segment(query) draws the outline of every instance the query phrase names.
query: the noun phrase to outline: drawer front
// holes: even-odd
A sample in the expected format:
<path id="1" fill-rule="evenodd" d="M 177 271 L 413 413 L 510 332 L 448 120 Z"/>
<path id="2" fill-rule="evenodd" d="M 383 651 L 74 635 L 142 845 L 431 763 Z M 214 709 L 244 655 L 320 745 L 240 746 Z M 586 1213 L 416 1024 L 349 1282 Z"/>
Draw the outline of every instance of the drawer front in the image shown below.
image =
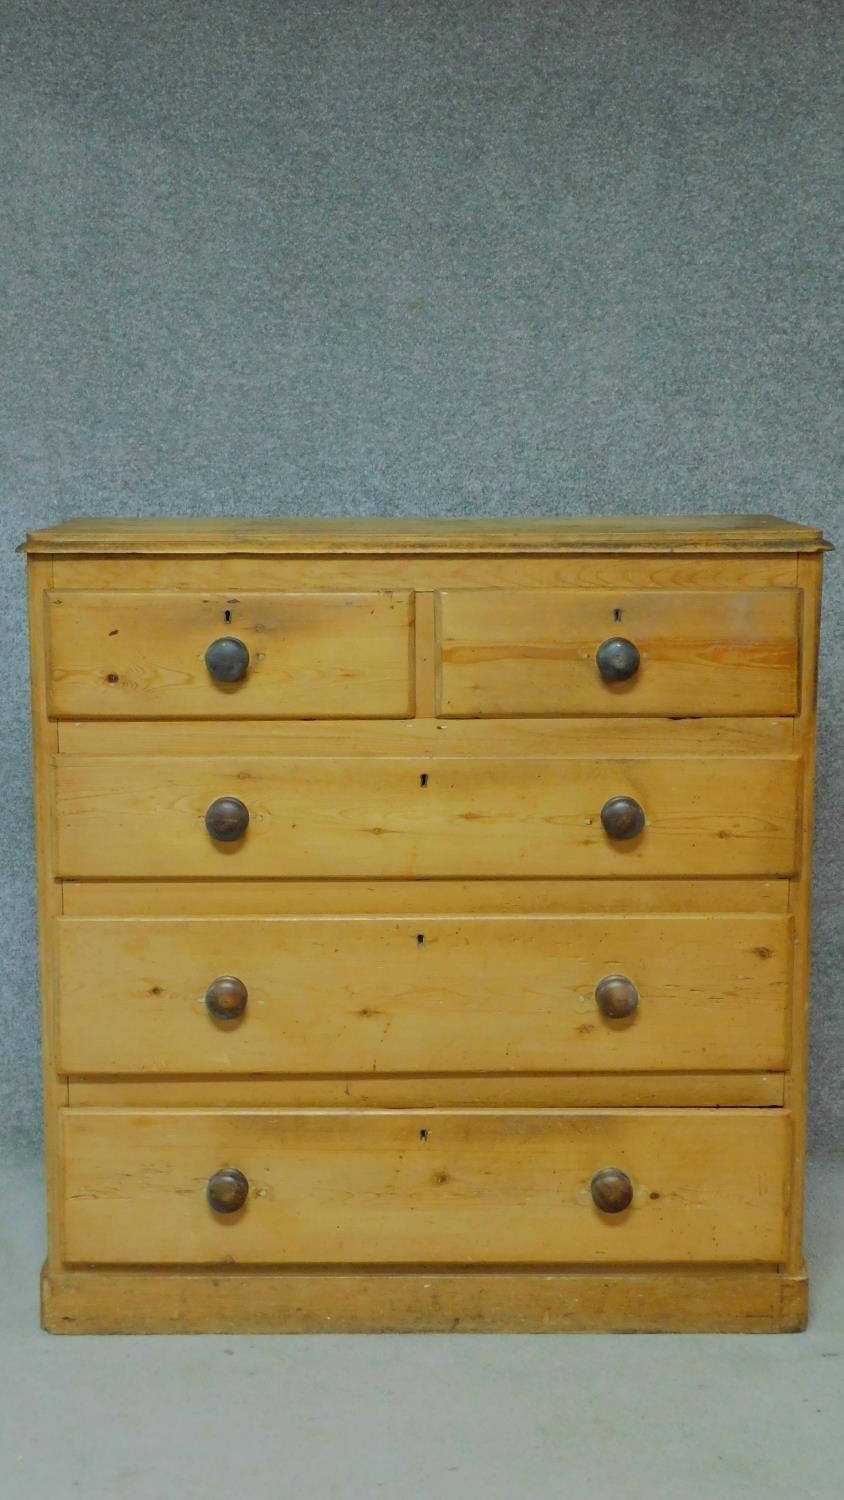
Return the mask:
<path id="1" fill-rule="evenodd" d="M 241 593 L 235 598 L 223 594 L 68 591 L 47 594 L 49 712 L 56 717 L 156 718 L 273 717 L 403 717 L 413 712 L 410 654 L 413 641 L 411 595 L 406 592 L 354 593 Z M 208 653 L 213 644 L 230 638 L 247 648 L 248 660 L 234 648 Z M 243 673 L 232 680 L 219 680 L 213 673 Z"/>
<path id="2" fill-rule="evenodd" d="M 779 1069 L 785 1066 L 791 931 L 786 915 L 465 918 L 62 918 L 58 923 L 59 985 L 59 1068 L 69 1074 L 320 1074 L 625 1072 Z M 237 1014 L 223 1021 L 227 994 Z M 215 985 L 225 975 L 240 984 Z"/>
<path id="3" fill-rule="evenodd" d="M 64 1179 L 64 1259 L 71 1263 L 382 1264 L 536 1264 L 634 1262 L 777 1262 L 783 1255 L 784 1188 L 790 1125 L 783 1111 L 527 1112 L 107 1111 L 68 1110 L 62 1116 Z M 248 1179 L 249 1195 L 237 1213 L 215 1213 L 208 1200 L 209 1181 L 224 1169 L 236 1169 Z M 632 1204 L 611 1214 L 596 1206 L 590 1186 L 596 1173 L 615 1168 L 632 1183 Z"/>
<path id="4" fill-rule="evenodd" d="M 798 760 L 791 758 L 528 759 L 298 758 L 60 756 L 55 765 L 56 870 L 66 878 L 249 877 L 363 877 L 719 875 L 787 876 L 795 869 Z M 234 842 L 219 842 L 208 833 L 204 817 L 212 804 L 227 798 L 238 798 L 250 811 L 246 835 Z M 618 796 L 634 799 L 644 811 L 644 832 L 626 842 L 609 836 L 601 823 L 602 808 Z"/>
<path id="5" fill-rule="evenodd" d="M 569 715 L 791 715 L 798 709 L 798 591 L 785 589 L 736 592 L 703 591 L 505 590 L 452 590 L 439 595 L 440 641 L 439 712 L 444 716 Z M 617 637 L 633 643 L 640 657 L 632 677 L 606 682 L 598 667 L 598 648 Z M 605 653 L 624 672 L 635 666 L 636 656 Z"/>

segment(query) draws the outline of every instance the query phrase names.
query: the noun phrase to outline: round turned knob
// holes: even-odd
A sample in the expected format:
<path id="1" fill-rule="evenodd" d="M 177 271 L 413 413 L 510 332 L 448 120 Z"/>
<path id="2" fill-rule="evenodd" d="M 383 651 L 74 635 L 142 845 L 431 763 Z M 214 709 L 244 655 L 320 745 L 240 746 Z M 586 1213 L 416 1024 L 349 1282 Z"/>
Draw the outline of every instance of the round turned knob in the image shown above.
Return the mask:
<path id="1" fill-rule="evenodd" d="M 244 983 L 237 977 L 227 975 L 216 978 L 209 987 L 205 996 L 205 1004 L 209 1014 L 217 1020 L 226 1021 L 236 1019 L 243 1015 L 247 1005 L 248 991 Z"/>
<path id="2" fill-rule="evenodd" d="M 249 810 L 243 802 L 233 797 L 221 797 L 212 802 L 205 815 L 205 825 L 210 835 L 219 842 L 234 842 L 241 838 L 245 833 L 249 823 Z"/>
<path id="3" fill-rule="evenodd" d="M 633 798 L 621 796 L 610 799 L 601 810 L 601 821 L 605 831 L 613 840 L 624 841 L 634 839 L 643 831 L 645 824 L 645 815 L 641 806 Z"/>
<path id="4" fill-rule="evenodd" d="M 595 999 L 601 1013 L 608 1019 L 614 1020 L 629 1017 L 636 1011 L 639 1001 L 638 991 L 632 981 L 624 975 L 614 974 L 601 979 L 595 990 Z"/>
<path id="5" fill-rule="evenodd" d="M 245 676 L 249 667 L 250 655 L 248 648 L 242 641 L 233 637 L 224 637 L 214 641 L 205 651 L 205 663 L 212 678 L 216 681 L 225 683 L 241 681 Z"/>
<path id="6" fill-rule="evenodd" d="M 249 1182 L 243 1173 L 234 1168 L 224 1168 L 214 1173 L 209 1180 L 207 1187 L 207 1198 L 212 1209 L 219 1214 L 231 1214 L 237 1212 L 246 1202 L 249 1192 Z"/>
<path id="7" fill-rule="evenodd" d="M 636 675 L 641 661 L 640 652 L 634 643 L 624 638 L 610 638 L 602 643 L 596 654 L 596 663 L 600 674 L 604 681 L 610 683 L 623 682 L 629 680 Z"/>
<path id="8" fill-rule="evenodd" d="M 597 1208 L 602 1212 L 609 1214 L 621 1213 L 629 1207 L 633 1198 L 633 1185 L 627 1174 L 617 1168 L 607 1168 L 599 1171 L 593 1176 L 590 1186 L 592 1198 Z"/>

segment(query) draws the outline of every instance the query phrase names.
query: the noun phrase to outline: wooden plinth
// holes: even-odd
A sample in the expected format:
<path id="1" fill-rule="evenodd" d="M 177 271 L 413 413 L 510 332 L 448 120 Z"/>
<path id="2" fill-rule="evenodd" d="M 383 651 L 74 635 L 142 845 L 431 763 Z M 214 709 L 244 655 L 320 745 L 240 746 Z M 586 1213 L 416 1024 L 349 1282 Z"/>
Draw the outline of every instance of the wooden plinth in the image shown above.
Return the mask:
<path id="1" fill-rule="evenodd" d="M 664 1332 L 679 1333 L 798 1332 L 807 1325 L 808 1277 L 784 1275 L 775 1270 L 626 1271 L 609 1273 L 563 1272 L 310 1272 L 72 1271 L 50 1274 L 42 1274 L 42 1327 L 56 1334 L 446 1333 Z"/>

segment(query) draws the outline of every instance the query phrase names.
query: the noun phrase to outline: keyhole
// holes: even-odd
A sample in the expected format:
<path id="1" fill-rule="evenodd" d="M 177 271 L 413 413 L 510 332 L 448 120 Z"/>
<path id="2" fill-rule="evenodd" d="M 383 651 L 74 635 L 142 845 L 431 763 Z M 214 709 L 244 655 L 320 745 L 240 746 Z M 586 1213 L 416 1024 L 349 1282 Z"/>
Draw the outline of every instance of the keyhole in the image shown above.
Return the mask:
<path id="1" fill-rule="evenodd" d="M 613 614 L 615 622 L 620 622 L 622 619 L 623 612 L 621 608 L 616 608 L 613 610 Z"/>
<path id="2" fill-rule="evenodd" d="M 418 933 L 416 937 L 417 945 L 421 947 L 425 944 L 425 935 L 422 933 Z"/>
<path id="3" fill-rule="evenodd" d="M 231 623 L 232 617 L 232 613 L 231 609 L 227 608 L 224 613 L 224 618 L 226 623 Z"/>
<path id="4" fill-rule="evenodd" d="M 422 773 L 420 776 L 420 786 L 424 788 L 428 786 L 428 773 Z"/>
<path id="5" fill-rule="evenodd" d="M 419 1139 L 423 1142 L 427 1142 L 428 1138 L 428 1129 L 421 1129 L 419 1133 Z"/>

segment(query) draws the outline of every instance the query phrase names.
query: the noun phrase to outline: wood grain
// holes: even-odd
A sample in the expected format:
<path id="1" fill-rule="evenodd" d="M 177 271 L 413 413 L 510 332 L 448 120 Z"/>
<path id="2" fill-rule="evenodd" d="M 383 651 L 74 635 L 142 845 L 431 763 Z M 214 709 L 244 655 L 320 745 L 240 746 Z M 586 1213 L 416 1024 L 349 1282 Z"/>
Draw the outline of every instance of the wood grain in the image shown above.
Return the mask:
<path id="1" fill-rule="evenodd" d="M 546 915 L 667 913 L 722 914 L 786 912 L 789 904 L 788 880 L 712 879 L 673 880 L 640 878 L 622 881 L 601 878 L 580 880 L 413 880 L 251 880 L 245 893 L 239 881 L 179 881 L 178 912 L 184 916 L 230 916 L 244 899 L 248 915 L 434 915 Z M 82 882 L 70 880 L 63 883 L 64 912 L 69 916 L 173 916 L 174 889 L 170 884 L 135 880 Z"/>
<path id="2" fill-rule="evenodd" d="M 396 721 L 230 721 L 226 723 L 225 744 L 227 754 L 315 756 L 383 756 L 544 758 L 557 755 L 605 757 L 608 747 L 606 722 L 595 718 L 525 718 L 445 721 L 425 718 Z M 628 718 L 613 727 L 613 738 L 626 759 L 671 755 L 792 755 L 795 723 L 790 717 L 719 717 L 670 719 Z M 60 750 L 67 754 L 121 755 L 220 754 L 220 725 L 207 721 L 125 721 L 60 721 L 58 728 Z"/>
<path id="3" fill-rule="evenodd" d="M 150 919 L 64 918 L 59 925 L 59 1064 L 66 1074 L 275 1073 L 293 1074 L 601 1072 L 784 1068 L 792 940 L 786 917 L 648 917 L 406 919 L 336 918 Z M 607 1021 L 596 1006 L 595 987 L 602 978 L 622 971 L 639 989 L 639 1007 L 628 1021 Z M 220 975 L 235 975 L 249 991 L 246 1012 L 237 1022 L 217 1022 L 203 1003 L 208 986 Z"/>
<path id="4" fill-rule="evenodd" d="M 70 1077 L 67 1084 L 67 1103 L 74 1106 L 153 1108 L 163 1107 L 260 1108 L 342 1108 L 349 1109 L 464 1108 L 675 1108 L 778 1107 L 784 1105 L 784 1073 L 730 1071 L 701 1073 L 608 1073 L 405 1075 L 325 1076 L 215 1075 L 203 1078 L 183 1075 Z"/>
<path id="5" fill-rule="evenodd" d="M 52 562 L 35 558 L 28 564 L 28 604 L 30 639 L 30 672 L 37 878 L 37 898 L 44 1119 L 48 1253 L 48 1267 L 55 1268 L 59 1262 L 59 1242 L 62 1208 L 59 1159 L 58 1114 L 67 1097 L 67 1082 L 58 1072 L 55 993 L 58 966 L 55 946 L 56 920 L 63 908 L 63 888 L 55 873 L 51 819 L 51 760 L 57 749 L 56 724 L 48 718 L 46 700 L 46 660 L 44 634 L 44 597 L 52 582 Z"/>
<path id="6" fill-rule="evenodd" d="M 42 1325 L 52 1333 L 70 1334 L 488 1333 L 793 1333 L 807 1326 L 807 1284 L 805 1276 L 786 1277 L 772 1270 L 708 1268 L 677 1270 L 663 1268 L 556 1272 L 508 1271 L 347 1272 L 127 1271 L 45 1273 L 42 1282 Z"/>
<path id="7" fill-rule="evenodd" d="M 455 1112 L 278 1112 L 67 1110 L 62 1114 L 65 1196 L 65 1258 L 68 1263 L 345 1264 L 481 1264 L 778 1262 L 783 1252 L 784 1184 L 791 1121 L 785 1111 Z M 596 1170 L 611 1164 L 627 1172 L 636 1187 L 632 1208 L 617 1216 L 601 1215 L 593 1205 L 588 1183 Z M 231 1218 L 214 1215 L 204 1197 L 209 1176 L 221 1166 L 238 1167 L 252 1186 L 247 1207 Z"/>
<path id="8" fill-rule="evenodd" d="M 788 1171 L 789 1198 L 788 1251 L 785 1269 L 795 1275 L 803 1269 L 803 1226 L 808 1088 L 809 1002 L 811 967 L 812 869 L 814 831 L 815 767 L 817 731 L 817 688 L 822 580 L 822 559 L 801 559 L 799 576 L 802 589 L 802 645 L 800 714 L 795 726 L 795 743 L 801 754 L 804 773 L 801 791 L 800 855 L 798 876 L 790 883 L 790 905 L 795 925 L 793 992 L 795 1002 L 791 1013 L 790 1068 L 785 1095 L 795 1113 L 792 1156 Z"/>
<path id="9" fill-rule="evenodd" d="M 793 714 L 797 706 L 798 591 L 695 592 L 459 589 L 438 595 L 441 638 L 441 689 L 437 712 L 444 716 L 557 715 L 599 714 L 606 716 L 664 715 Z M 610 684 L 602 680 L 596 665 L 596 652 L 604 640 L 620 636 L 635 643 L 642 663 L 632 680 Z"/>
<path id="10" fill-rule="evenodd" d="M 405 590 L 434 591 L 450 587 L 516 588 L 745 589 L 796 587 L 799 552 L 743 552 L 715 555 L 626 553 L 475 555 L 468 569 L 465 557 L 427 554 L 378 556 L 225 555 L 56 555 L 53 560 L 55 588 L 199 591 L 214 590 L 236 595 L 240 591 L 360 591 Z"/>
<path id="11" fill-rule="evenodd" d="M 426 552 L 475 556 L 490 552 L 648 552 L 815 551 L 825 546 L 821 531 L 768 515 L 739 515 L 653 518 L 630 516 L 491 519 L 295 518 L 178 517 L 114 518 L 78 518 L 30 535 L 22 549 L 31 553 L 188 554 L 250 553 L 387 555 Z"/>
<path id="12" fill-rule="evenodd" d="M 55 716 L 120 718 L 403 717 L 412 711 L 411 632 L 411 597 L 408 593 L 312 594 L 204 594 L 115 591 L 99 593 L 72 589 L 52 592 L 46 601 L 49 642 L 50 712 Z M 233 635 L 247 646 L 251 660 L 244 680 L 233 683 L 214 682 L 205 664 L 205 652 L 215 639 Z"/>
<path id="13" fill-rule="evenodd" d="M 65 878 L 382 877 L 480 876 L 787 875 L 795 869 L 798 761 L 790 759 L 518 760 L 442 760 L 258 758 L 127 758 L 62 756 L 55 767 L 56 868 Z M 634 796 L 646 810 L 647 830 L 630 844 L 613 845 L 600 826 L 600 810 L 610 796 Z M 248 834 L 237 843 L 214 845 L 204 825 L 205 809 L 220 796 L 239 796 L 251 810 Z"/>
<path id="14" fill-rule="evenodd" d="M 43 1286 L 43 1324 L 57 1331 L 792 1330 L 806 1325 L 807 1289 L 802 1253 L 812 796 L 821 532 L 768 517 L 485 522 L 81 520 L 29 538 L 50 1245 Z M 607 688 L 593 667 L 598 644 L 616 633 L 635 640 L 643 665 L 628 685 Z M 223 633 L 247 641 L 251 670 L 242 684 L 220 688 L 205 669 L 205 648 Z M 219 848 L 204 830 L 204 811 L 220 795 L 244 799 L 252 817 L 242 844 Z M 623 795 L 643 804 L 648 826 L 633 845 L 612 845 L 599 826 L 603 802 Z M 202 1004 L 209 982 L 241 969 L 250 994 L 242 1021 L 216 1023 Z M 597 1011 L 593 988 L 605 970 L 628 974 L 640 997 L 632 1018 L 610 1023 Z M 246 1171 L 253 1188 L 244 1210 L 224 1221 L 207 1205 L 206 1184 L 223 1167 Z M 594 1172 L 614 1167 L 632 1177 L 634 1206 L 617 1217 L 599 1214 L 588 1190 Z"/>
<path id="15" fill-rule="evenodd" d="M 417 720 L 428 721 L 434 716 L 438 692 L 438 678 L 439 664 L 435 635 L 435 599 L 432 592 L 417 592 L 414 596 L 414 679 L 415 685 L 414 710 Z"/>

